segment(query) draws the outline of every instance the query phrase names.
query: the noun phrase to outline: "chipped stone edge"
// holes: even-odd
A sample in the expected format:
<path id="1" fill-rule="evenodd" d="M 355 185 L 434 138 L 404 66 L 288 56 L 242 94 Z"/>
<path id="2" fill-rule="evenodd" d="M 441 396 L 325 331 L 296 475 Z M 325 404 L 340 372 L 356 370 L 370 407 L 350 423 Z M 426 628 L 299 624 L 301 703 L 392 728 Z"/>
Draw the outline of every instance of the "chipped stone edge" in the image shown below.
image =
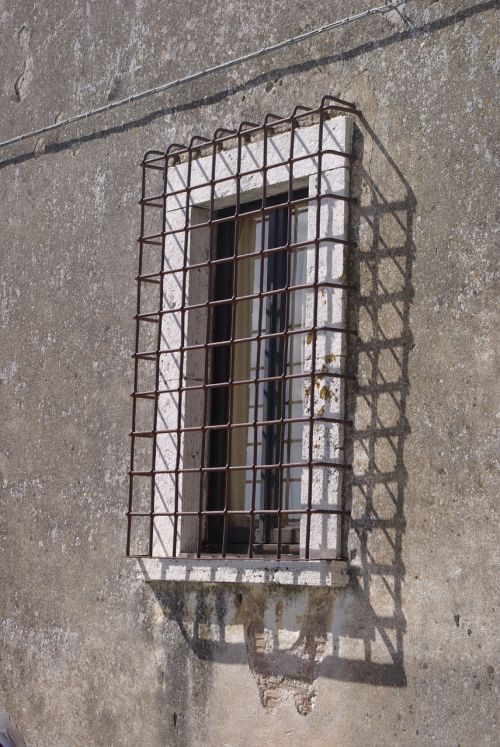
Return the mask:
<path id="1" fill-rule="evenodd" d="M 282 561 L 263 559 L 231 559 L 159 558 L 137 558 L 136 563 L 137 579 L 149 582 L 189 582 L 222 583 L 266 584 L 290 586 L 323 587 L 343 588 L 349 583 L 348 562 L 337 560 Z"/>

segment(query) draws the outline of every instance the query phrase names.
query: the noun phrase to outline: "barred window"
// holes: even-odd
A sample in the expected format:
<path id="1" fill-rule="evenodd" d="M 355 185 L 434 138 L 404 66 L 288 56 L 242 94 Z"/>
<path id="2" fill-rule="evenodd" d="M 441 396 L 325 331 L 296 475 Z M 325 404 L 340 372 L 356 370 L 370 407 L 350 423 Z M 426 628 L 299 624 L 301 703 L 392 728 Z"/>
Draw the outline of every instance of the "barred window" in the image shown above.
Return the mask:
<path id="1" fill-rule="evenodd" d="M 347 320 L 346 252 L 353 246 L 348 234 L 350 161 L 353 105 L 327 96 L 316 110 L 298 106 L 288 119 L 268 114 L 262 126 L 244 121 L 236 131 L 217 130 L 212 139 L 193 137 L 189 146 L 173 145 L 164 152 L 148 151 L 143 162 L 137 310 L 127 554 L 140 557 L 209 558 L 340 559 L 342 522 L 347 513 L 342 500 L 345 469 L 346 384 L 349 377 L 345 364 L 350 333 Z"/>

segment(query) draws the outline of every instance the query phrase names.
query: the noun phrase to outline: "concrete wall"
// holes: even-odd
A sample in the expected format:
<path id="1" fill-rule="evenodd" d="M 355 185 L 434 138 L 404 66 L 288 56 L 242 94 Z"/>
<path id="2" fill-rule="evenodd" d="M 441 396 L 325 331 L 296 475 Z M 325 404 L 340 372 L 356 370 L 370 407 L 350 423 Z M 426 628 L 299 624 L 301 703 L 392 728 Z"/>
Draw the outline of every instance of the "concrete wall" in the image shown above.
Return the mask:
<path id="1" fill-rule="evenodd" d="M 2 422 L 0 558 L 0 704 L 13 713 L 29 747 L 249 745 L 494 745 L 500 741 L 495 712 L 498 693 L 498 557 L 494 521 L 497 499 L 493 430 L 499 378 L 495 358 L 494 147 L 495 33 L 497 2 L 466 0 L 406 2 L 409 30 L 398 13 L 366 20 L 271 56 L 1 153 L 2 291 Z M 353 439 L 351 582 L 346 591 L 185 585 L 149 586 L 136 580 L 133 561 L 124 560 L 133 332 L 140 161 L 143 151 L 247 120 L 260 121 L 268 110 L 288 114 L 298 102 L 315 106 L 326 92 L 355 101 L 365 115 L 356 138 L 360 159 L 355 177 L 361 204 L 354 221 L 361 243 L 351 270 L 360 280 L 359 345 L 352 353 L 361 384 L 352 399 L 356 420 Z M 290 3 L 285 0 L 211 3 L 143 1 L 12 3 L 0 2 L 1 135 L 7 137 L 212 64 L 369 6 L 368 2 Z"/>

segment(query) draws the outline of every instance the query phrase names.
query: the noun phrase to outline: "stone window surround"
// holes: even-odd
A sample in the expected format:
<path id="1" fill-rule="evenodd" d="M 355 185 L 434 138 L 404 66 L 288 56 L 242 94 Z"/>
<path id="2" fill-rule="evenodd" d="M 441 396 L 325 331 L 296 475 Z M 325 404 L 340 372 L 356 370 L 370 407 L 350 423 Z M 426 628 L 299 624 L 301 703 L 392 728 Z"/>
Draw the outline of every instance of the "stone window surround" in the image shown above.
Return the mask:
<path id="1" fill-rule="evenodd" d="M 343 586 L 348 582 L 347 563 L 337 559 L 340 546 L 340 522 L 337 515 L 316 514 L 311 516 L 311 534 L 312 550 L 310 559 L 282 560 L 260 558 L 194 558 L 184 556 L 192 551 L 193 528 L 188 526 L 189 517 L 179 517 L 177 542 L 181 552 L 181 557 L 167 557 L 173 538 L 173 525 L 170 517 L 156 517 L 154 525 L 154 557 L 137 559 L 138 577 L 148 581 L 181 581 L 267 583 L 321 586 Z M 190 225 L 205 222 L 210 201 L 209 178 L 212 156 L 192 160 L 191 166 L 189 212 Z M 289 167 L 278 163 L 288 159 L 290 150 L 290 131 L 268 136 L 267 164 L 277 166 L 267 171 L 267 195 L 287 192 L 289 187 Z M 262 163 L 262 141 L 256 140 L 242 145 L 240 169 L 240 203 L 260 197 L 262 189 L 262 173 L 244 175 L 245 169 L 251 169 Z M 323 197 L 320 203 L 320 237 L 346 239 L 348 227 L 348 202 Z M 349 161 L 337 155 L 323 154 L 320 191 L 349 195 Z M 322 149 L 351 152 L 352 119 L 346 115 L 324 120 Z M 312 156 L 293 163 L 293 189 L 308 186 L 310 198 L 318 193 L 318 159 Z M 315 124 L 296 128 L 294 138 L 294 157 L 317 152 L 319 126 Z M 184 193 L 167 196 L 167 232 L 179 229 L 185 224 L 186 197 Z M 172 491 L 168 491 L 168 476 L 158 474 L 156 481 L 155 511 L 172 511 L 174 503 Z M 214 193 L 214 209 L 220 209 L 236 202 L 235 179 L 216 183 Z M 219 151 L 216 158 L 216 179 L 228 175 L 236 175 L 237 148 Z M 329 507 L 341 506 L 341 478 L 337 469 L 332 479 L 327 476 L 323 499 Z M 327 301 L 329 323 L 345 321 L 345 293 L 336 290 L 336 298 Z M 187 163 L 181 163 L 170 169 L 166 193 L 181 190 L 186 185 Z M 195 250 L 197 258 L 208 252 L 208 234 L 202 230 L 191 232 L 189 252 Z M 165 254 L 170 263 L 180 259 L 182 235 L 169 234 Z M 168 323 L 169 315 L 163 317 L 162 333 L 168 349 L 179 345 L 176 326 Z M 177 410 L 159 399 L 158 414 L 166 428 L 177 418 Z M 344 272 L 344 249 L 340 249 L 326 279 L 340 278 Z M 160 364 L 161 375 L 166 383 L 178 382 L 178 371 L 169 369 L 170 354 Z M 176 307 L 180 306 L 179 285 L 164 288 L 164 302 Z M 157 453 L 166 462 L 169 458 L 169 440 L 157 437 Z M 179 510 L 194 510 L 187 502 L 189 495 L 198 495 L 180 487 Z M 202 284 L 195 289 L 186 288 L 186 293 L 194 293 L 199 297 L 190 297 L 190 303 L 196 302 L 208 293 L 208 288 Z M 339 405 L 344 395 L 342 380 L 328 379 L 338 394 Z M 310 227 L 316 224 L 316 203 L 309 203 L 308 220 Z M 343 335 L 335 335 L 337 348 L 342 360 L 345 353 Z M 343 432 L 336 427 L 337 448 L 343 448 Z M 320 245 L 320 267 L 326 257 Z M 326 340 L 324 350 L 333 350 Z M 301 537 L 303 533 L 303 517 L 301 523 Z"/>

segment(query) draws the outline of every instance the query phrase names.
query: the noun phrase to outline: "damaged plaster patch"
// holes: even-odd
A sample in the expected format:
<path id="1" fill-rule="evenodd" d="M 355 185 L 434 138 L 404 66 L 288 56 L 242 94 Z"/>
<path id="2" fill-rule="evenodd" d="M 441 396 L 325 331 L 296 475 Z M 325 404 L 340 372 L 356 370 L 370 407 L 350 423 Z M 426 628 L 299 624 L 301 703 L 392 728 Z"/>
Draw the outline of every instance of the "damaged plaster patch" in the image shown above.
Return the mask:
<path id="1" fill-rule="evenodd" d="M 216 661 L 248 666 L 257 686 L 260 703 L 268 714 L 274 714 L 282 707 L 293 707 L 300 715 L 307 716 L 313 709 L 317 696 L 317 682 L 325 658 L 333 655 L 333 609 L 339 590 L 329 587 L 314 588 L 296 587 L 292 590 L 288 587 L 273 588 L 267 585 L 229 585 L 225 588 L 207 584 L 191 584 L 187 587 L 173 583 L 151 584 L 158 603 L 157 621 L 161 628 L 163 616 L 177 623 L 183 638 L 195 656 L 193 660 L 188 657 L 187 670 L 193 674 L 193 678 L 188 677 L 189 693 L 196 682 L 194 702 L 206 709 L 211 685 L 209 662 Z"/>
<path id="2" fill-rule="evenodd" d="M 14 86 L 15 93 L 18 101 L 22 101 L 26 97 L 29 88 L 33 79 L 34 69 L 34 62 L 30 47 L 31 31 L 27 25 L 23 25 L 18 33 L 18 38 L 21 49 L 24 56 L 24 66 L 23 71 L 16 80 Z"/>
<path id="3" fill-rule="evenodd" d="M 255 588 L 243 594 L 236 619 L 243 625 L 249 665 L 258 687 L 260 701 L 266 711 L 273 714 L 281 705 L 292 704 L 300 715 L 306 716 L 312 711 L 317 695 L 315 684 L 320 666 L 327 652 L 333 612 L 334 593 L 333 589 L 316 589 L 301 593 L 300 605 L 290 605 L 290 600 L 280 593 L 270 596 L 265 590 Z M 293 620 L 283 619 L 289 614 L 293 610 Z M 298 606 L 303 612 L 295 613 Z"/>

